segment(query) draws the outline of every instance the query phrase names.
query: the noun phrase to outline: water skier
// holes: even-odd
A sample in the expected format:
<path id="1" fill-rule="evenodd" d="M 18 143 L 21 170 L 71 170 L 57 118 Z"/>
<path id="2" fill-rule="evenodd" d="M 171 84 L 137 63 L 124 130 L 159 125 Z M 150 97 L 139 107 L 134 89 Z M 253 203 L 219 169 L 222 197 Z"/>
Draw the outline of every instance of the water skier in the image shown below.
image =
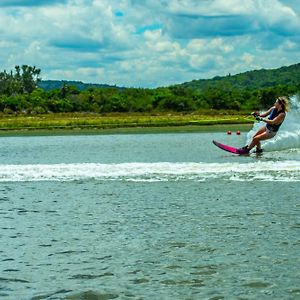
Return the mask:
<path id="1" fill-rule="evenodd" d="M 265 112 L 261 114 L 259 112 L 255 112 L 252 114 L 256 119 L 256 120 L 265 122 L 266 124 L 255 133 L 250 144 L 238 149 L 238 154 L 248 154 L 252 148 L 256 147 L 256 153 L 262 153 L 261 145 L 260 141 L 273 138 L 277 133 L 285 118 L 289 107 L 288 102 L 288 98 L 281 96 L 276 99 L 274 106 Z M 268 118 L 264 118 L 268 116 Z"/>

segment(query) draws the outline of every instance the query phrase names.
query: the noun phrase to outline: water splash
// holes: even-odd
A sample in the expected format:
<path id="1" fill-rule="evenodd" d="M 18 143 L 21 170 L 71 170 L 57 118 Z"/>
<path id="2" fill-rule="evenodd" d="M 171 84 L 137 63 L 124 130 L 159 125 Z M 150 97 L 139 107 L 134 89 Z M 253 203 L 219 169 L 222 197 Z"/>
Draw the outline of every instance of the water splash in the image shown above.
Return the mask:
<path id="1" fill-rule="evenodd" d="M 295 149 L 300 148 L 300 100 L 298 95 L 295 95 L 290 98 L 290 110 L 287 114 L 285 120 L 275 138 L 268 140 L 262 142 L 262 145 L 265 151 L 278 151 L 290 149 Z M 253 136 L 257 131 L 260 128 L 266 124 L 262 122 L 254 123 L 252 130 L 247 134 L 247 143 L 249 144 Z"/>
<path id="2" fill-rule="evenodd" d="M 134 181 L 152 182 L 157 181 L 178 181 L 187 180 L 204 181 L 210 179 L 218 179 L 234 181 L 300 181 L 300 161 L 284 160 L 286 161 L 259 161 L 247 163 L 232 162 L 228 163 L 193 163 L 189 162 L 175 163 L 164 162 L 152 163 L 137 163 L 103 164 L 92 163 L 80 164 L 58 164 L 48 165 L 44 164 L 28 165 L 0 165 L 0 182 L 21 182 L 44 181 L 63 181 L 90 180 L 99 180 L 103 181 L 111 180 Z"/>

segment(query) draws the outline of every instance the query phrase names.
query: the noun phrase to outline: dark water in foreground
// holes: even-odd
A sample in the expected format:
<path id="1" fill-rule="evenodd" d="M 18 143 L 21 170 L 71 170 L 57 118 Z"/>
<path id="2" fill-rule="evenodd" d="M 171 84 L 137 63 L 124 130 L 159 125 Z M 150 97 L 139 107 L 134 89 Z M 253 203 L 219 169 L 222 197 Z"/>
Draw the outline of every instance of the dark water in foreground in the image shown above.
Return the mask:
<path id="1" fill-rule="evenodd" d="M 299 200 L 300 184 L 300 147 L 285 149 L 275 144 L 262 156 L 237 157 L 223 152 L 212 145 L 210 140 L 215 139 L 235 145 L 243 144 L 246 134 L 227 136 L 222 133 L 165 134 L 50 137 L 2 138 L 0 149 L 0 203 L 1 207 L 0 244 L 0 299 L 232 299 L 300 299 L 300 204 Z"/>

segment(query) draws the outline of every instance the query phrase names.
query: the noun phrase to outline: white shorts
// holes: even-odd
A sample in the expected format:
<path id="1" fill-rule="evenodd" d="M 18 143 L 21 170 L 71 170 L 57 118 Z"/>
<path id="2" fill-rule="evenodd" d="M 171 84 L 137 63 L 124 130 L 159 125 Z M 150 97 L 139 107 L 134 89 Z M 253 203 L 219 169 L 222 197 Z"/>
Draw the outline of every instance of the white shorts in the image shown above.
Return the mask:
<path id="1" fill-rule="evenodd" d="M 269 130 L 266 126 L 266 131 L 268 139 L 269 138 L 273 138 L 277 133 L 277 132 Z"/>

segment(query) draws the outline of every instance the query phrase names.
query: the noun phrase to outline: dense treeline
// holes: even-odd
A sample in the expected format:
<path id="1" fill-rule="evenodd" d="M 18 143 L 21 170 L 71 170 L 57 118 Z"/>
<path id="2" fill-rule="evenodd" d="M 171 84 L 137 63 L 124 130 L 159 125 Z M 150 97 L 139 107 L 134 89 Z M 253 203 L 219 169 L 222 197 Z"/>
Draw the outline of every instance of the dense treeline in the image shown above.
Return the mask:
<path id="1" fill-rule="evenodd" d="M 83 90 L 66 83 L 59 89 L 47 90 L 38 87 L 40 73 L 40 69 L 25 65 L 21 67 L 16 66 L 14 71 L 0 73 L 0 112 L 7 113 L 25 113 L 90 112 L 99 113 L 122 112 L 145 112 L 149 113 L 170 111 L 183 112 L 190 112 L 208 109 L 252 110 L 265 107 L 273 103 L 275 97 L 279 95 L 291 95 L 300 91 L 300 64 L 275 70 L 265 70 L 248 72 L 233 76 L 219 77 L 209 80 L 194 81 L 178 85 L 153 89 L 131 88 L 121 88 L 108 86 L 98 87 L 89 87 Z"/>

